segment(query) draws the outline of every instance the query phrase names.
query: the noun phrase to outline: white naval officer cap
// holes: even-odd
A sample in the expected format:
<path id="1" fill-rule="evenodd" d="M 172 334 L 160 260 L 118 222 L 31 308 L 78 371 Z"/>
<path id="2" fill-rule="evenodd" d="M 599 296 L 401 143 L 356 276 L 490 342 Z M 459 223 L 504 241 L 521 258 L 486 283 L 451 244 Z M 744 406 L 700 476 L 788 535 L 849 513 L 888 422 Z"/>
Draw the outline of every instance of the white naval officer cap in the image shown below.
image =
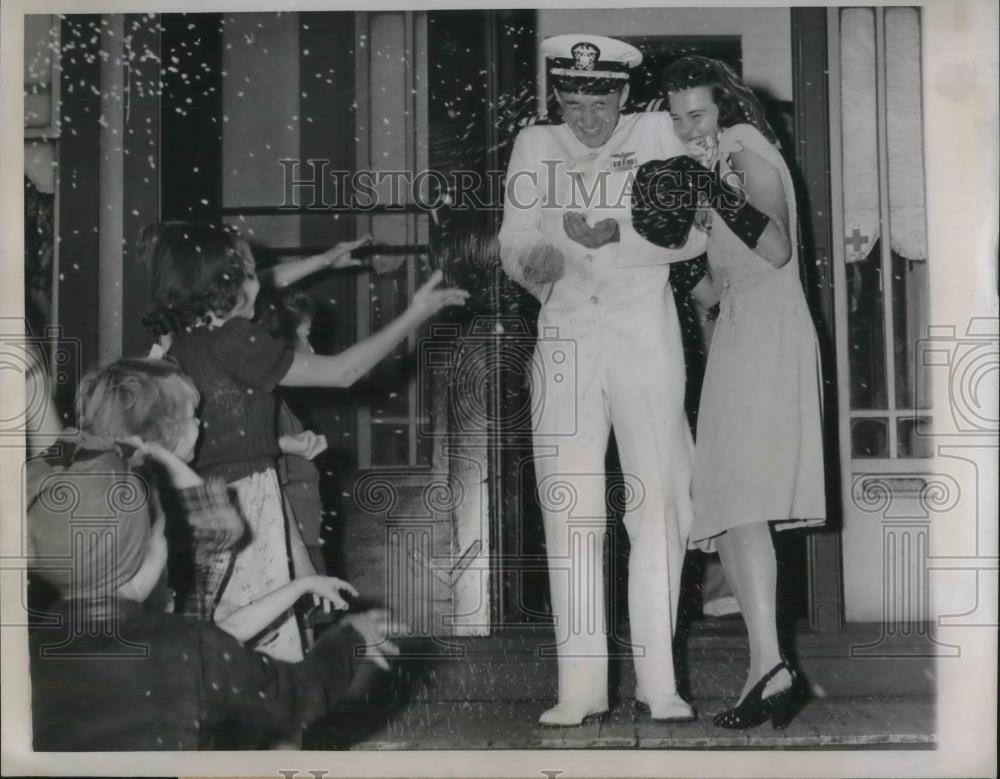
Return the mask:
<path id="1" fill-rule="evenodd" d="M 564 34 L 545 39 L 541 45 L 541 52 L 547 59 L 554 88 L 560 91 L 609 92 L 619 89 L 628 83 L 630 69 L 639 65 L 643 58 L 642 53 L 635 47 L 623 41 L 604 36 L 581 34 Z"/>

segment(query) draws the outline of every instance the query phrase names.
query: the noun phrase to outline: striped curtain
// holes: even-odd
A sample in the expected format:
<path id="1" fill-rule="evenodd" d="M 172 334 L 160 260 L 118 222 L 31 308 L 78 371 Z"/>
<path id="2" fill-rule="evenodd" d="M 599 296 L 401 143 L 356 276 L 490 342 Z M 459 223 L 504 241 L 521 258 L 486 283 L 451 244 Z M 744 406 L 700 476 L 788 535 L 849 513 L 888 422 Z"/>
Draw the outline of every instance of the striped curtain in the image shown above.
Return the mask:
<path id="1" fill-rule="evenodd" d="M 879 235 L 878 150 L 876 56 L 874 11 L 868 8 L 843 9 L 841 16 L 841 102 L 843 157 L 843 187 L 845 242 L 845 258 L 848 263 L 865 260 Z"/>

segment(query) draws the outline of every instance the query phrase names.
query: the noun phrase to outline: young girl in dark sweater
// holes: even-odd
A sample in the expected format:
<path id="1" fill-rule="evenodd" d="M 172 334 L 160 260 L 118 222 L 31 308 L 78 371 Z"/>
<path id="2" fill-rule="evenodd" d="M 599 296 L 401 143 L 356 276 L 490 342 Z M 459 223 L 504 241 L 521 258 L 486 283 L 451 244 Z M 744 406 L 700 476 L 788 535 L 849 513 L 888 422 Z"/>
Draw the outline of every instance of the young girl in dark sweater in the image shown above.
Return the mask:
<path id="1" fill-rule="evenodd" d="M 413 330 L 444 307 L 463 304 L 468 293 L 454 289 L 439 289 L 441 273 L 434 274 L 416 293 L 408 309 L 379 332 L 334 356 L 296 353 L 287 342 L 273 337 L 252 321 L 259 284 L 250 247 L 226 226 L 188 223 L 162 223 L 145 228 L 139 240 L 152 276 L 151 287 L 154 309 L 146 321 L 156 335 L 171 335 L 170 353 L 194 381 L 202 397 L 202 435 L 194 466 L 203 475 L 223 478 L 236 492 L 240 508 L 250 526 L 252 541 L 230 560 L 227 581 L 214 608 L 217 620 L 287 584 L 295 573 L 288 561 L 306 554 L 296 523 L 287 523 L 275 466 L 280 453 L 277 431 L 276 386 L 349 387 L 382 359 Z M 290 611 L 257 643 L 256 648 L 278 659 L 297 661 L 303 657 L 300 631 Z M 344 260 L 355 244 L 341 244 L 326 255 L 333 266 Z"/>

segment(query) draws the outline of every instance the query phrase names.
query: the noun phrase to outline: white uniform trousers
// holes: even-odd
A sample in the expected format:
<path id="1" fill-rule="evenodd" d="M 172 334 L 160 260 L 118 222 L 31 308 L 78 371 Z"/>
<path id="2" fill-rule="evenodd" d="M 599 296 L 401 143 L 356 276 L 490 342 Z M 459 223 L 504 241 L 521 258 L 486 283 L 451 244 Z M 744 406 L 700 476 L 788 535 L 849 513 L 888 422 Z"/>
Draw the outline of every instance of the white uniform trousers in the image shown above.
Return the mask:
<path id="1" fill-rule="evenodd" d="M 566 313 L 541 312 L 532 381 L 535 463 L 539 497 L 543 514 L 558 659 L 559 699 L 598 709 L 608 701 L 608 655 L 603 576 L 603 540 L 607 527 L 605 496 L 605 457 L 610 430 L 614 429 L 625 481 L 624 494 L 610 498 L 624 503 L 624 523 L 630 539 L 629 588 L 630 635 L 637 678 L 636 698 L 652 704 L 672 699 L 676 691 L 672 638 L 675 629 L 681 570 L 692 516 L 690 492 L 693 446 L 684 408 L 685 368 L 679 326 L 670 288 L 636 304 L 605 306 L 593 297 L 592 304 Z"/>

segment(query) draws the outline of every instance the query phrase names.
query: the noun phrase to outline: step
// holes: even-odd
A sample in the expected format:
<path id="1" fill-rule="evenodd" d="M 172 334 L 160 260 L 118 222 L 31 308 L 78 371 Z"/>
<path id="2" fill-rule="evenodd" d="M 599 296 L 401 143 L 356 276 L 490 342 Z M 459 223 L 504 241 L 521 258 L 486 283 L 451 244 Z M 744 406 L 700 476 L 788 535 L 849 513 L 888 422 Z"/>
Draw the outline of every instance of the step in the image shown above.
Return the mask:
<path id="1" fill-rule="evenodd" d="M 439 639 L 435 641 L 403 641 L 403 654 L 397 663 L 395 698 L 402 700 L 427 702 L 444 701 L 468 702 L 491 701 L 521 702 L 556 697 L 556 661 L 550 645 L 552 634 L 548 628 L 508 630 L 491 637 Z M 838 634 L 823 635 L 801 632 L 795 639 L 796 664 L 815 695 L 820 698 L 873 695 L 934 696 L 935 689 L 933 645 L 912 636 L 883 637 L 878 625 L 854 626 Z M 717 620 L 695 627 L 679 643 L 677 668 L 680 687 L 690 697 L 728 699 L 739 695 L 749 663 L 745 631 L 740 620 Z M 634 690 L 634 669 L 627 637 L 623 637 L 609 654 L 609 683 L 612 699 L 631 700 Z"/>
<path id="2" fill-rule="evenodd" d="M 502 702 L 413 702 L 393 710 L 376 706 L 347 709 L 310 730 L 303 744 L 306 749 L 398 750 L 569 749 L 681 749 L 685 750 L 756 749 L 855 749 L 859 748 L 930 749 L 935 747 L 935 707 L 933 697 L 867 696 L 816 700 L 807 704 L 784 731 L 775 731 L 768 725 L 746 731 L 726 731 L 713 726 L 710 714 L 724 705 L 718 700 L 694 701 L 701 714 L 696 722 L 677 724 L 657 723 L 623 705 L 616 706 L 606 720 L 574 728 L 544 728 L 537 725 L 538 715 L 551 703 L 547 701 Z"/>

